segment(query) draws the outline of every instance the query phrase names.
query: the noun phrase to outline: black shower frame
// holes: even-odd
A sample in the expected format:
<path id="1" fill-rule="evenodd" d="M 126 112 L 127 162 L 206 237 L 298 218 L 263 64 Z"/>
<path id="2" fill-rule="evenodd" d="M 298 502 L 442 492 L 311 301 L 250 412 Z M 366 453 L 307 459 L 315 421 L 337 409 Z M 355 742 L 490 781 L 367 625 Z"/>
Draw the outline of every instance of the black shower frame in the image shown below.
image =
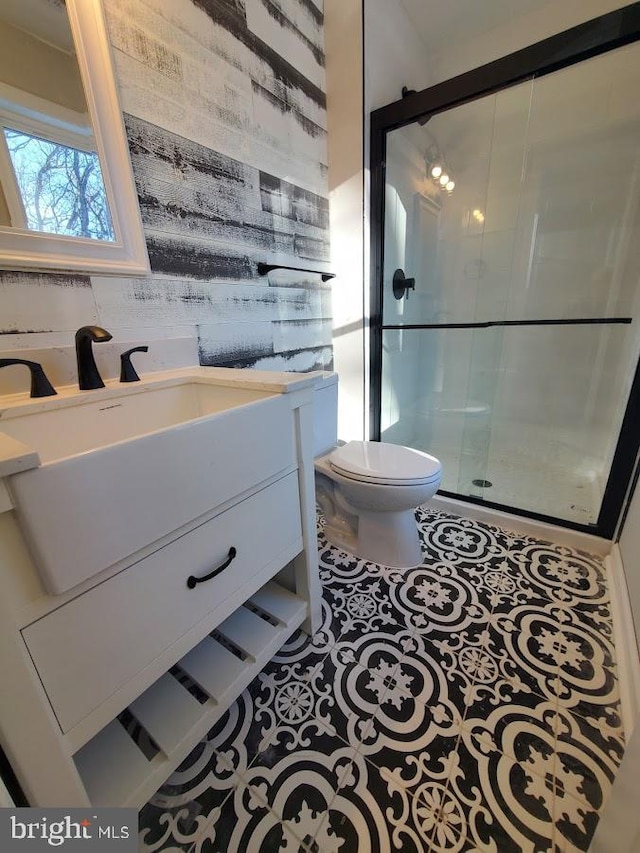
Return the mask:
<path id="1" fill-rule="evenodd" d="M 370 275 L 371 287 L 370 320 L 370 439 L 380 441 L 381 431 L 382 333 L 385 328 L 382 317 L 384 252 L 384 199 L 386 156 L 386 134 L 426 116 L 431 116 L 529 80 L 535 79 L 640 40 L 640 1 L 586 22 L 480 67 L 426 89 L 405 96 L 395 102 L 371 112 L 370 121 L 370 164 L 371 188 L 370 233 L 371 258 Z M 439 491 L 442 495 L 491 508 L 514 512 L 519 515 L 612 539 L 621 514 L 640 446 L 640 361 L 636 369 L 597 523 L 585 525 L 457 493 Z M 485 326 L 480 324 L 452 324 L 456 326 Z M 446 323 L 436 328 L 448 328 Z"/>

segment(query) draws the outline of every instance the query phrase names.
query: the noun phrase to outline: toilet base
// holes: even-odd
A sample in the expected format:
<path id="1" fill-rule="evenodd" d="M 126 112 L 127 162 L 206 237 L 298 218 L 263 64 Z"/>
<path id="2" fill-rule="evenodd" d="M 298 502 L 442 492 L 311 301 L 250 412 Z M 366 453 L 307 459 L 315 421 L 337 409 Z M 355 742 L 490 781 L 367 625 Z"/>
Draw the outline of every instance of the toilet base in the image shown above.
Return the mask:
<path id="1" fill-rule="evenodd" d="M 353 526 L 342 519 L 328 519 L 325 528 L 325 535 L 329 543 L 362 559 L 392 568 L 405 569 L 414 568 L 422 564 L 423 556 L 414 511 L 388 512 L 374 512 L 362 510 L 351 521 L 355 522 Z"/>

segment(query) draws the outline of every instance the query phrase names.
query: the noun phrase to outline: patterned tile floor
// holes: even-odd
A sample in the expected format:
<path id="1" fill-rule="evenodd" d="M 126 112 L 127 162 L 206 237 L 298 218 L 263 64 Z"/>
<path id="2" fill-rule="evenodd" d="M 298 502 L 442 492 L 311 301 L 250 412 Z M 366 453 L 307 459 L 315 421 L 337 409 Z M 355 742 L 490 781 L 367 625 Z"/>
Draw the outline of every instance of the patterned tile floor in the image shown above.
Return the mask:
<path id="1" fill-rule="evenodd" d="M 426 554 L 421 568 L 402 572 L 353 558 L 327 545 L 319 525 L 320 565 L 323 590 L 323 627 L 312 639 L 297 632 L 140 813 L 140 848 L 149 851 L 173 849 L 201 853 L 288 851 L 323 853 L 364 853 L 368 851 L 586 851 L 624 750 L 608 592 L 600 558 L 479 523 L 420 508 L 417 515 Z"/>

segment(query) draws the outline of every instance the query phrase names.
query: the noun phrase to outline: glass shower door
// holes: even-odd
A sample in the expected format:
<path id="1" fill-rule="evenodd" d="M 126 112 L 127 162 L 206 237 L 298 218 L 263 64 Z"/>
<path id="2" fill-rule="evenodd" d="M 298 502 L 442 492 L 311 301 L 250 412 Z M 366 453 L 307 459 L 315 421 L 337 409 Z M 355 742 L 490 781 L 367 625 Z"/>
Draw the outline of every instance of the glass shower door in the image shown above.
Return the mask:
<path id="1" fill-rule="evenodd" d="M 640 287 L 640 105 L 627 96 L 640 64 L 640 48 L 633 44 L 388 132 L 386 138 L 382 291 L 380 439 L 428 451 L 443 461 L 442 491 L 580 525 L 595 526 L 598 520 L 640 351 L 637 317 Z M 393 286 L 399 270 L 416 284 L 401 296 Z"/>

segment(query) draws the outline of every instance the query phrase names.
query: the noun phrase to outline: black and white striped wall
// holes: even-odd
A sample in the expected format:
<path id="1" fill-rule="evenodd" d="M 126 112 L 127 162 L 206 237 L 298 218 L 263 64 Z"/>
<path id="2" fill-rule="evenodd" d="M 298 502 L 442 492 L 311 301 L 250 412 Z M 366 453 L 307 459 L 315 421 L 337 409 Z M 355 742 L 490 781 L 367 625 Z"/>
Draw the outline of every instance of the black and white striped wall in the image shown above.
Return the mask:
<path id="1" fill-rule="evenodd" d="M 259 261 L 329 271 L 329 238 L 325 83 L 322 0 L 103 0 L 116 68 L 116 74 L 152 270 L 148 278 L 130 278 L 0 271 L 0 347 L 11 348 L 11 338 L 46 344 L 48 334 L 58 343 L 82 325 L 95 322 L 113 332 L 126 331 L 129 338 L 197 333 L 201 364 L 292 370 L 328 369 L 332 366 L 330 286 L 314 274 L 273 272 L 261 277 L 256 269 Z"/>

